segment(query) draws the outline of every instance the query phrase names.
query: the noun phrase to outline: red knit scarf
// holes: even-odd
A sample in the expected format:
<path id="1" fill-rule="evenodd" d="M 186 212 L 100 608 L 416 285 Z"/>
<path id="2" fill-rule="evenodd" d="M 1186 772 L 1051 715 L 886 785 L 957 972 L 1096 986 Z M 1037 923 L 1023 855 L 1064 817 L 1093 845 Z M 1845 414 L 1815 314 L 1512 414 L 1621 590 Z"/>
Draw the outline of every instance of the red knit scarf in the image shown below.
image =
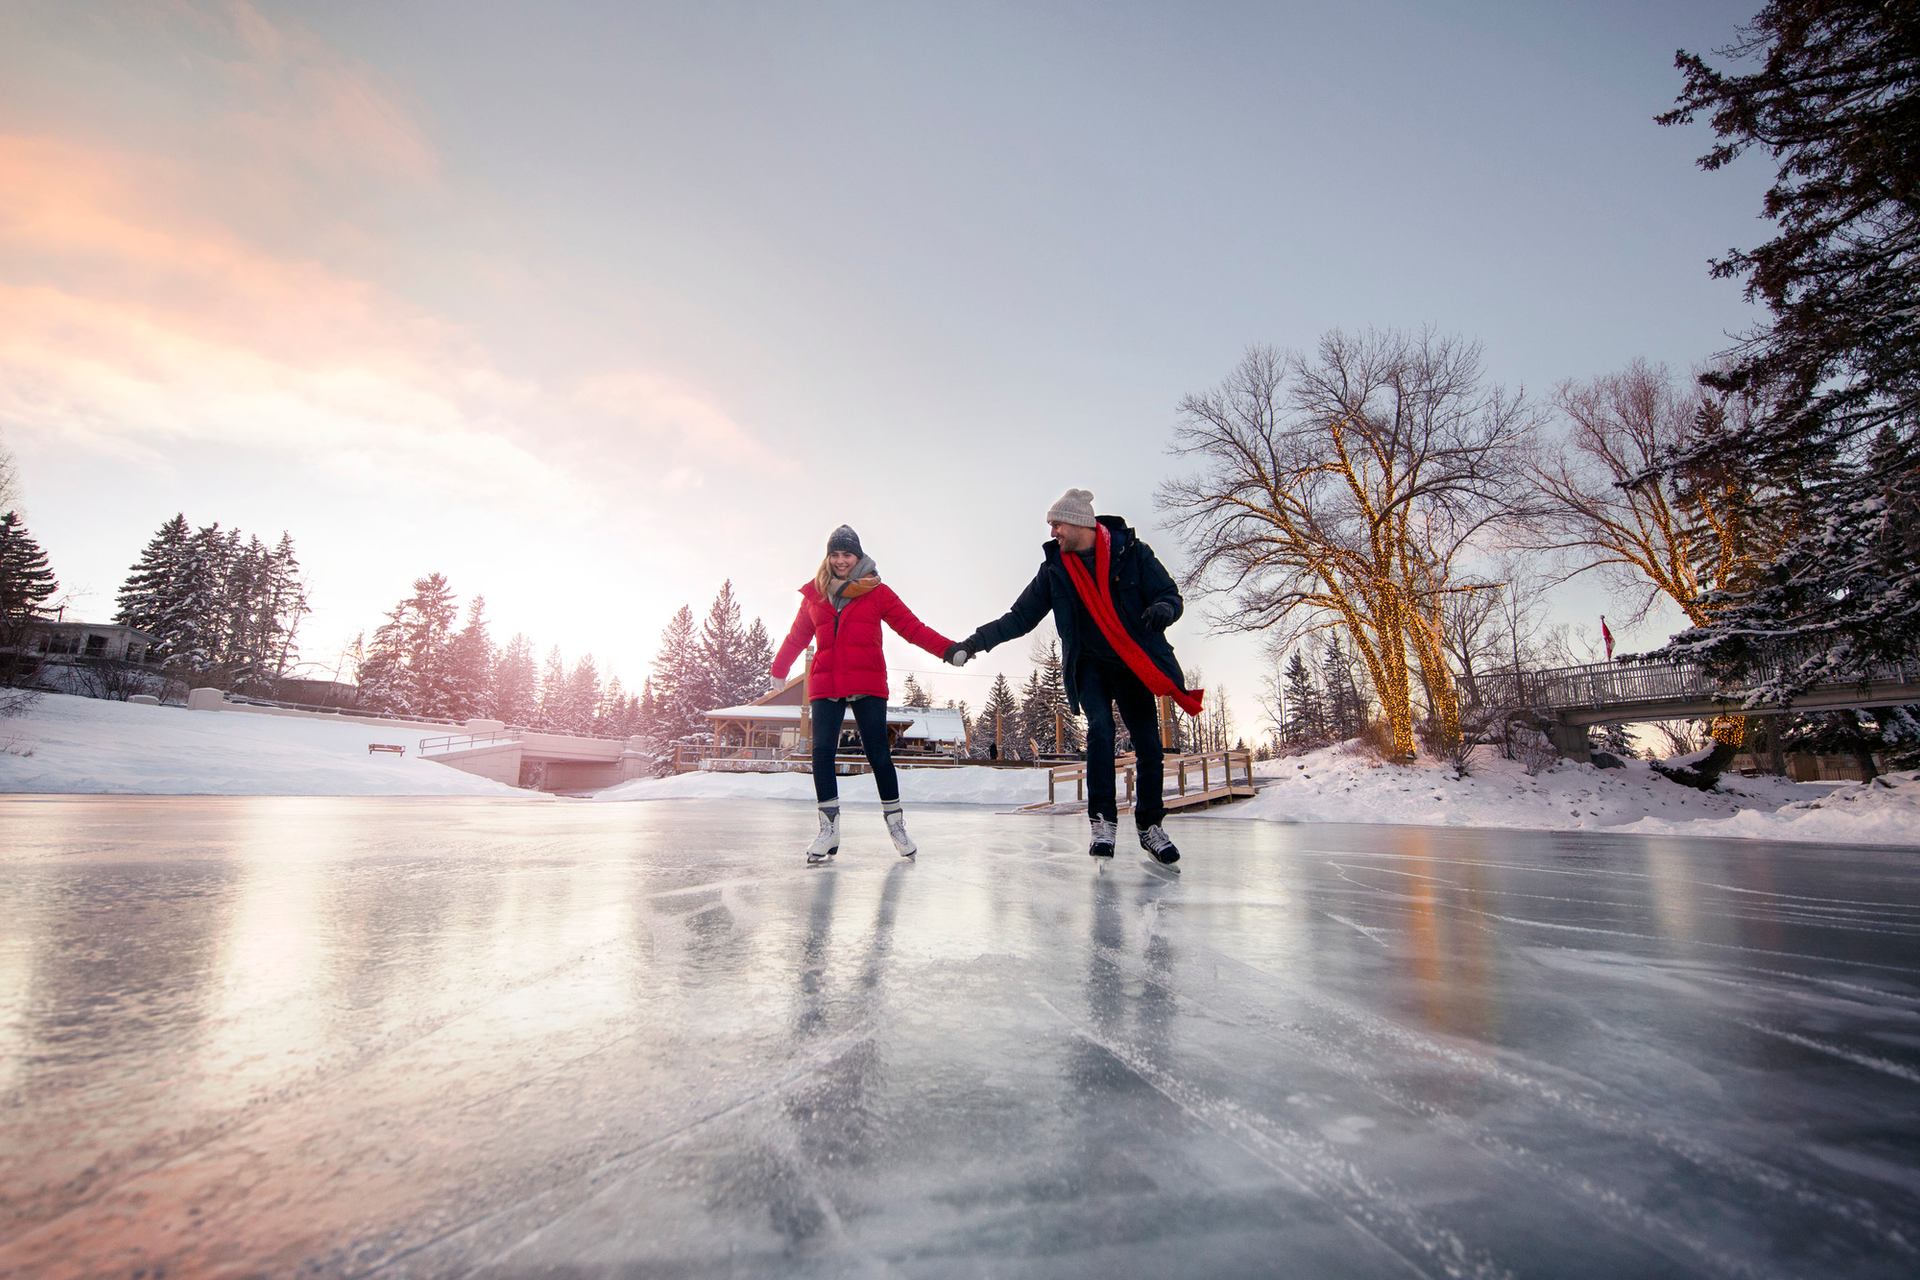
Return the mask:
<path id="1" fill-rule="evenodd" d="M 1196 717 L 1200 715 L 1204 690 L 1183 690 L 1154 663 L 1122 625 L 1112 600 L 1110 585 L 1111 535 L 1104 525 L 1096 525 L 1096 575 L 1091 579 L 1078 554 L 1062 548 L 1062 560 L 1081 600 L 1114 651 L 1155 696 L 1170 696 L 1181 709 Z"/>

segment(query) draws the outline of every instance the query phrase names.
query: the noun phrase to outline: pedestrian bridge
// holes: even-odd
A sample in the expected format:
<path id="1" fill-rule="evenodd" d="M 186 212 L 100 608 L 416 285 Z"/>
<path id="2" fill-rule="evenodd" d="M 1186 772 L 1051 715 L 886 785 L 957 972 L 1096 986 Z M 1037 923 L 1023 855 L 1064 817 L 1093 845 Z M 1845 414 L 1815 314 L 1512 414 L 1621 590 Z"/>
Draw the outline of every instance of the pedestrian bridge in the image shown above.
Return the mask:
<path id="1" fill-rule="evenodd" d="M 1633 721 L 1711 717 L 1725 714 L 1766 715 L 1920 703 L 1920 657 L 1871 668 L 1861 680 L 1816 685 L 1790 702 L 1746 705 L 1740 696 L 1726 692 L 1697 663 L 1616 662 L 1531 671 L 1509 669 L 1478 679 L 1484 702 L 1550 712 L 1561 724 L 1578 727 Z"/>
<path id="2" fill-rule="evenodd" d="M 510 726 L 496 729 L 420 739 L 418 755 L 460 770 L 515 785 L 549 791 L 584 791 L 604 788 L 645 775 L 648 758 L 640 753 L 634 740 L 626 738 L 600 738 L 548 733 Z"/>

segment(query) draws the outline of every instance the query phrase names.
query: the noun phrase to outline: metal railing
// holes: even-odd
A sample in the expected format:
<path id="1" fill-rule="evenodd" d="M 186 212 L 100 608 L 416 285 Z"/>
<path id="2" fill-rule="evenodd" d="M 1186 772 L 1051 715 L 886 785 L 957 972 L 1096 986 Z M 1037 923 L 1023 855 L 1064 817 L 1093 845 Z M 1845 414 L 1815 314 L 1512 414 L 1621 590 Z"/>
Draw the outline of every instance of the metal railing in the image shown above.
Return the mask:
<path id="1" fill-rule="evenodd" d="M 475 734 L 453 735 L 422 739 L 417 748 L 418 755 L 443 754 L 452 751 L 469 749 L 501 742 L 518 741 L 523 738 L 525 731 L 509 728 L 502 730 Z"/>
<path id="2" fill-rule="evenodd" d="M 1736 707 L 1741 696 L 1727 690 L 1696 663 L 1619 662 L 1534 670 L 1505 669 L 1477 676 L 1475 681 L 1488 705 L 1522 706 L 1551 711 L 1697 700 L 1719 701 Z M 1865 687 L 1875 683 L 1920 683 L 1920 658 L 1874 665 L 1856 679 L 1823 684 L 1815 688 Z M 1755 683 L 1784 674 L 1791 663 L 1777 658 L 1749 678 Z"/>

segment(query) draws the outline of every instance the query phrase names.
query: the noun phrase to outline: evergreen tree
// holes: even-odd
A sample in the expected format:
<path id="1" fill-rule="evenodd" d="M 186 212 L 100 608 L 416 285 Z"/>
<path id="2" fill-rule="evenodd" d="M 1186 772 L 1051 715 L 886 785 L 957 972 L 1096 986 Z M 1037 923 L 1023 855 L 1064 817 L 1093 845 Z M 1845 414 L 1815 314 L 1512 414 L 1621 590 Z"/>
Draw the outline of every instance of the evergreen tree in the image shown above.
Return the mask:
<path id="1" fill-rule="evenodd" d="M 653 663 L 651 682 L 656 698 L 656 725 L 664 740 L 668 741 L 705 728 L 703 712 L 711 708 L 699 705 L 704 687 L 694 621 L 689 606 L 682 605 L 665 628 Z"/>
<path id="2" fill-rule="evenodd" d="M 696 647 L 695 676 L 688 694 L 691 704 L 700 712 L 738 704 L 733 696 L 742 685 L 745 635 L 738 604 L 728 580 L 723 582 L 702 624 Z"/>
<path id="3" fill-rule="evenodd" d="M 770 691 L 775 683 L 770 673 L 774 652 L 768 632 L 762 620 L 756 618 L 748 628 L 743 649 L 742 686 L 739 692 L 739 701 L 743 703 L 752 701 Z"/>
<path id="4" fill-rule="evenodd" d="M 1295 649 L 1291 654 L 1284 673 L 1284 694 L 1286 702 L 1285 737 L 1289 743 L 1303 744 L 1322 741 L 1327 733 L 1327 717 L 1320 690 L 1299 650 Z"/>
<path id="5" fill-rule="evenodd" d="M 267 558 L 261 597 L 255 603 L 258 630 L 262 641 L 261 664 L 264 669 L 269 667 L 275 677 L 283 677 L 298 658 L 297 635 L 300 620 L 311 611 L 306 587 L 290 534 L 283 530 L 281 538 Z"/>
<path id="6" fill-rule="evenodd" d="M 496 660 L 491 679 L 490 717 L 509 725 L 531 727 L 538 716 L 538 676 L 530 640 L 524 634 L 516 633 Z"/>
<path id="7" fill-rule="evenodd" d="M 913 673 L 909 672 L 904 679 L 900 695 L 900 706 L 912 708 L 930 708 L 932 704 L 930 697 L 916 679 Z"/>
<path id="8" fill-rule="evenodd" d="M 466 620 L 461 630 L 450 641 L 442 681 L 446 691 L 447 714 L 454 718 L 469 719 L 478 717 L 496 703 L 492 686 L 495 663 L 495 653 L 484 614 L 485 601 L 483 596 L 477 595 L 470 601 Z"/>
<path id="9" fill-rule="evenodd" d="M 1719 391 L 1763 396 L 1767 409 L 1742 424 L 1711 431 L 1671 461 L 1682 474 L 1732 472 L 1753 491 L 1778 491 L 1788 537 L 1748 574 L 1750 585 L 1713 593 L 1706 602 L 1709 620 L 1676 637 L 1668 652 L 1697 661 L 1753 696 L 1785 699 L 1817 683 L 1864 678 L 1874 663 L 1910 658 L 1920 639 L 1920 413 L 1920 220 L 1920 57 L 1920 8 L 1884 0 L 1769 0 L 1725 54 L 1748 70 L 1723 74 L 1692 52 L 1676 56 L 1685 87 L 1661 124 L 1681 124 L 1707 113 L 1718 139 L 1700 167 L 1716 171 L 1755 146 L 1772 155 L 1778 171 L 1762 207 L 1776 229 L 1772 239 L 1714 262 L 1715 276 L 1744 279 L 1748 298 L 1766 303 L 1772 320 L 1744 337 L 1703 380 Z"/>
<path id="10" fill-rule="evenodd" d="M 23 681 L 38 668 L 38 660 L 25 653 L 29 627 L 58 589 L 58 583 L 45 554 L 13 510 L 0 515 L 0 646 L 10 651 L 0 657 L 0 676 L 9 688 Z"/>
<path id="11" fill-rule="evenodd" d="M 182 512 L 161 526 L 130 570 L 117 595 L 114 621 L 140 630 L 154 637 L 148 651 L 149 661 L 159 665 L 170 664 L 178 649 L 184 609 L 183 586 L 190 528 Z"/>
<path id="12" fill-rule="evenodd" d="M 1353 670 L 1353 660 L 1337 635 L 1329 633 L 1323 647 L 1320 665 L 1327 729 L 1336 740 L 1345 740 L 1357 736 L 1365 726 L 1368 709 L 1360 692 Z"/>
<path id="13" fill-rule="evenodd" d="M 533 726 L 545 731 L 562 732 L 570 714 L 567 674 L 562 654 L 557 645 L 550 649 L 541 673 L 538 708 Z"/>
<path id="14" fill-rule="evenodd" d="M 412 716 L 447 718 L 456 715 L 449 675 L 453 623 L 458 605 L 443 575 L 434 573 L 415 581 L 413 594 L 396 605 L 374 636 L 359 675 L 363 701 L 377 709 Z"/>
<path id="15" fill-rule="evenodd" d="M 970 738 L 970 753 L 977 757 L 1008 758 L 1013 744 L 1012 739 L 1019 729 L 1019 709 L 1013 691 L 1004 674 L 996 675 L 989 689 L 986 701 L 973 723 L 973 732 Z"/>
<path id="16" fill-rule="evenodd" d="M 607 683 L 599 710 L 594 718 L 593 732 L 595 736 L 610 737 L 626 736 L 631 732 L 629 716 L 631 702 L 617 673 Z"/>
<path id="17" fill-rule="evenodd" d="M 222 661 L 226 655 L 227 589 L 233 553 L 230 537 L 216 522 L 196 529 L 187 541 L 179 575 L 175 631 L 172 640 L 174 665 L 188 672 L 207 674 L 218 680 Z"/>
<path id="18" fill-rule="evenodd" d="M 567 674 L 566 684 L 564 732 L 591 736 L 600 713 L 603 695 L 597 665 L 589 653 L 583 656 Z"/>
<path id="19" fill-rule="evenodd" d="M 1040 679 L 1040 694 L 1044 711 L 1036 725 L 1038 738 L 1045 752 L 1055 751 L 1056 729 L 1056 712 L 1058 717 L 1058 751 L 1075 754 L 1084 749 L 1084 727 L 1079 717 L 1071 712 L 1065 688 L 1064 671 L 1057 638 L 1050 638 L 1036 657 L 1036 671 Z"/>
<path id="20" fill-rule="evenodd" d="M 1022 686 L 1018 701 L 1017 727 L 1003 735 L 1003 755 L 1024 760 L 1034 759 L 1039 751 L 1050 749 L 1052 726 L 1051 706 L 1047 702 L 1039 670 L 1034 668 Z"/>

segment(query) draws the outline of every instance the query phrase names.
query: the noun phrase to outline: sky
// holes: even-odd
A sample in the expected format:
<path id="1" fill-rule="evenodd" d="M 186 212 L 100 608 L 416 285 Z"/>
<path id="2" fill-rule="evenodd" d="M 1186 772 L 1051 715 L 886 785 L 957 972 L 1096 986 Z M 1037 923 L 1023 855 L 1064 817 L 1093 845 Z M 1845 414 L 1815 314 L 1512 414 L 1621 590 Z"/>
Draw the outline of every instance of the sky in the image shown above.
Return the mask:
<path id="1" fill-rule="evenodd" d="M 1644 358 L 1685 370 L 1758 318 L 1708 258 L 1763 239 L 1764 162 L 1700 172 L 1708 130 L 1654 125 L 1680 87 L 1673 52 L 1724 47 L 1756 2 L 1133 4 L 226 3 L 0 0 L 0 440 L 17 456 L 23 515 L 60 575 L 71 617 L 105 620 L 125 571 L 172 514 L 295 541 L 313 593 L 300 674 L 322 675 L 429 571 L 486 600 L 496 638 L 519 631 L 638 686 L 673 610 L 704 611 L 724 578 L 779 640 L 836 524 L 852 523 L 888 581 L 923 620 L 956 639 L 1005 610 L 1038 567 L 1047 506 L 1071 485 L 1132 522 L 1177 572 L 1187 555 L 1154 506 L 1181 397 L 1216 386 L 1252 343 L 1308 351 L 1329 329 L 1430 328 L 1483 343 L 1487 380 L 1537 396 Z M 1214 635 L 1196 600 L 1171 637 L 1251 738 L 1260 728 L 1261 637 Z M 1015 641 L 958 672 L 891 640 L 891 668 L 977 706 L 996 670 L 1024 677 L 1029 646 Z M 1552 615 L 1593 636 L 1609 598 L 1583 578 L 1550 593 Z M 1623 648 L 1658 643 L 1673 621 L 1659 614 L 1636 631 L 1614 626 Z"/>

